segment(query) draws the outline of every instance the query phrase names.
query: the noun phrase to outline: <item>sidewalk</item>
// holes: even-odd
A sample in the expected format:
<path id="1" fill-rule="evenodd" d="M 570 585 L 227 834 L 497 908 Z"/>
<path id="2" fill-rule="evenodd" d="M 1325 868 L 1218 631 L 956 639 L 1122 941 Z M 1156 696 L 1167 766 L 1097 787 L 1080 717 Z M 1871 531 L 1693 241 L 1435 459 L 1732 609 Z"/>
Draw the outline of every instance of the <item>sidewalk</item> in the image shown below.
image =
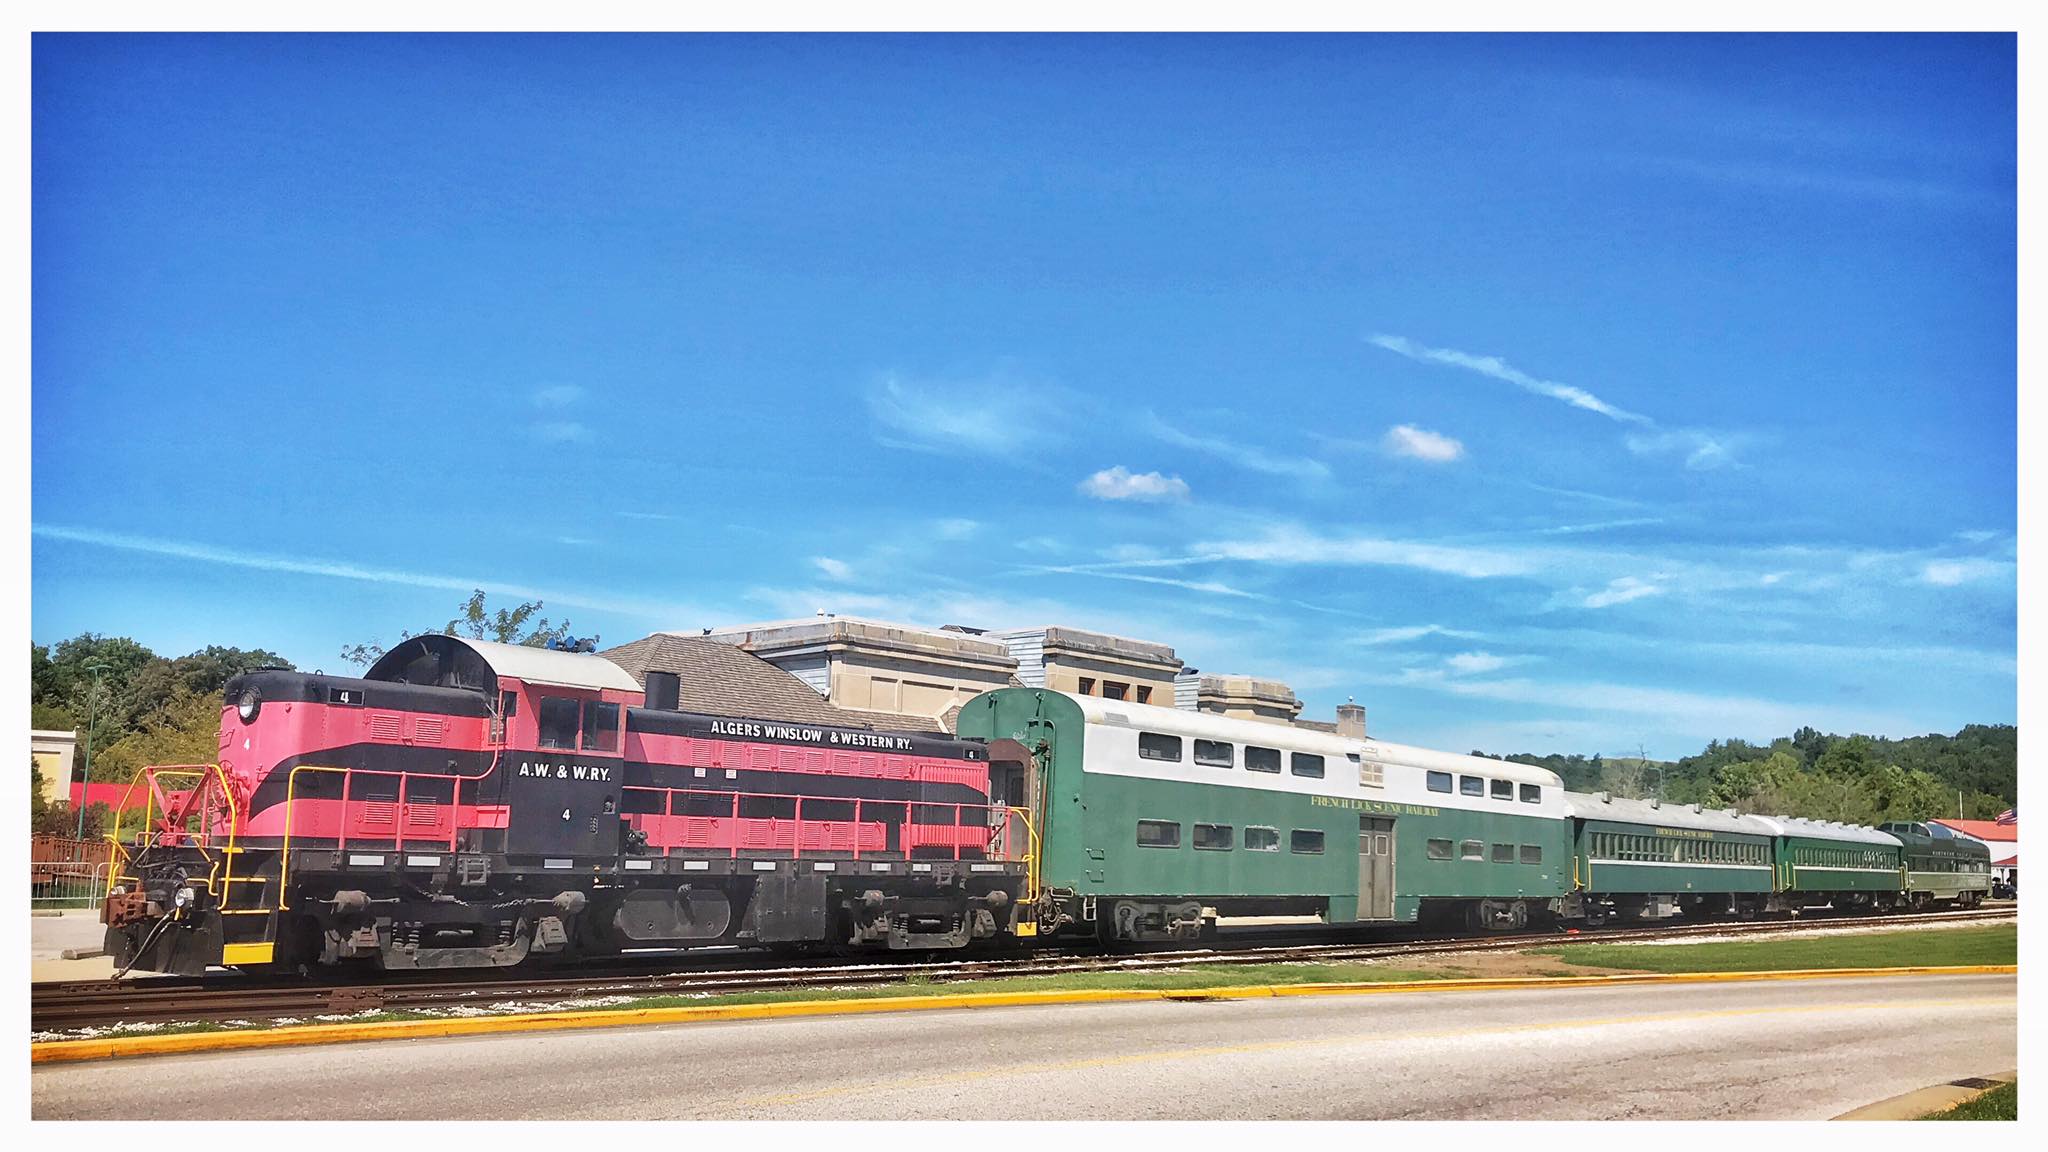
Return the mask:
<path id="1" fill-rule="evenodd" d="M 98 922 L 98 909 L 70 909 L 54 913 L 31 914 L 31 981 L 78 980 L 112 977 L 114 970 L 113 961 L 104 957 L 66 961 L 62 955 L 67 951 L 98 951 L 103 941 L 104 927 Z"/>

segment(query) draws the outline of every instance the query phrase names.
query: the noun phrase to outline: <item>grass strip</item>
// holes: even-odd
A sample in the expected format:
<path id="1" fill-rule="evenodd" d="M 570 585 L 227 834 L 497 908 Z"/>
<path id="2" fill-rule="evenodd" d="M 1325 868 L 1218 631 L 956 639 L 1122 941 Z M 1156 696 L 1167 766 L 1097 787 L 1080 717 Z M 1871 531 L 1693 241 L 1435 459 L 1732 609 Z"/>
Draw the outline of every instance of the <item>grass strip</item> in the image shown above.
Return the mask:
<path id="1" fill-rule="evenodd" d="M 1591 944 L 1539 949 L 1566 963 L 1592 968 L 1668 973 L 2009 964 L 2017 963 L 2017 925 L 1999 925 L 1990 927 L 1943 929 L 1675 945 Z"/>
<path id="2" fill-rule="evenodd" d="M 1925 1120 L 1952 1121 L 1958 1120 L 1969 1121 L 1995 1120 L 2010 1121 L 2017 1120 L 2018 1106 L 2017 1081 L 1998 1087 L 1951 1109 L 1919 1118 Z"/>

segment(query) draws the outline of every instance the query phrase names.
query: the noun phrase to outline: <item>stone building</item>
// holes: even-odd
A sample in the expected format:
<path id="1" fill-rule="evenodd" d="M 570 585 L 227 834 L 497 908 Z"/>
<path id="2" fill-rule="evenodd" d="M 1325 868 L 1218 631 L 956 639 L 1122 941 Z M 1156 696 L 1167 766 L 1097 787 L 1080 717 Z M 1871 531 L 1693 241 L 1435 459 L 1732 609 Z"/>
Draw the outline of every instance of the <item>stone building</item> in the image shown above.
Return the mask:
<path id="1" fill-rule="evenodd" d="M 1077 694 L 1170 707 L 1175 705 L 1175 678 L 1183 667 L 1171 646 L 1066 627 L 1048 626 L 987 633 L 1005 644 L 1017 662 L 1016 675 L 1021 685 Z"/>

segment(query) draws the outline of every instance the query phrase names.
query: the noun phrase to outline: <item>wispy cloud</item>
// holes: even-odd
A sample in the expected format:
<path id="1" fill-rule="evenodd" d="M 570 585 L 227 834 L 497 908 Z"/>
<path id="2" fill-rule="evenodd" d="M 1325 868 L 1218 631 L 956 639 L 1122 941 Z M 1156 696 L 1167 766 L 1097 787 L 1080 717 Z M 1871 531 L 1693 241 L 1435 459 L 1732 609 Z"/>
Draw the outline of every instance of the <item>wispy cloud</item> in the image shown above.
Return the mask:
<path id="1" fill-rule="evenodd" d="M 1391 427 L 1384 436 L 1385 449 L 1393 454 L 1434 463 L 1445 463 L 1457 460 L 1465 454 L 1464 445 L 1458 440 L 1408 424 Z"/>
<path id="2" fill-rule="evenodd" d="M 660 512 L 636 511 L 621 510 L 614 513 L 618 516 L 630 519 L 649 521 L 675 521 L 683 518 L 679 515 Z"/>
<path id="3" fill-rule="evenodd" d="M 1475 651 L 1452 655 L 1445 660 L 1445 665 L 1451 672 L 1462 675 L 1481 674 L 1498 670 L 1508 665 L 1510 661 L 1506 658 L 1483 651 Z"/>
<path id="4" fill-rule="evenodd" d="M 1368 339 L 1378 347 L 1415 360 L 1458 367 L 1516 385 L 1525 390 L 1646 430 L 1628 434 L 1623 441 L 1630 452 L 1643 457 L 1682 455 L 1686 467 L 1697 471 L 1740 466 L 1735 453 L 1756 437 L 1746 434 L 1687 428 L 1661 428 L 1653 417 L 1619 408 L 1584 389 L 1564 383 L 1534 377 L 1498 357 L 1472 354 L 1452 349 L 1427 347 L 1401 336 L 1377 334 Z"/>
<path id="5" fill-rule="evenodd" d="M 1556 526 L 1533 530 L 1537 535 L 1563 535 L 1580 534 L 1605 531 L 1629 527 L 1657 525 L 1667 522 L 1661 517 L 1640 517 L 1582 524 Z"/>
<path id="6" fill-rule="evenodd" d="M 1971 558 L 1967 559 L 1931 561 L 1925 564 L 1920 573 L 1919 580 L 1926 584 L 1943 587 L 1952 587 L 2003 575 L 2010 566 L 2002 562 Z"/>
<path id="7" fill-rule="evenodd" d="M 999 386 L 986 382 L 921 383 L 888 376 L 869 389 L 864 398 L 872 419 L 887 435 L 883 442 L 938 453 L 983 454 L 1014 457 L 1045 445 L 1052 435 L 1037 416 L 1031 394 L 1013 385 Z"/>
<path id="8" fill-rule="evenodd" d="M 1286 456 L 1225 438 L 1198 436 L 1169 425 L 1152 412 L 1146 412 L 1145 428 L 1153 436 L 1172 445 L 1212 455 L 1251 471 L 1307 479 L 1321 479 L 1330 476 L 1330 468 L 1320 461 L 1306 456 Z"/>
<path id="9" fill-rule="evenodd" d="M 578 385 L 563 384 L 540 388 L 531 394 L 530 399 L 535 407 L 544 408 L 559 408 L 571 405 L 582 399 L 585 394 L 585 389 Z"/>
<path id="10" fill-rule="evenodd" d="M 590 608 L 666 623 L 703 614 L 692 606 L 615 597 L 572 590 L 547 589 L 485 577 L 456 576 L 227 549 L 210 545 L 47 524 L 34 524 L 31 533 L 40 537 L 125 551 L 252 570 L 340 579 L 367 583 L 464 592 L 480 588 L 488 592 L 555 605 Z"/>
<path id="11" fill-rule="evenodd" d="M 1631 576 L 1624 576 L 1611 581 L 1605 589 L 1586 596 L 1582 602 L 1584 607 L 1596 609 L 1629 602 L 1663 593 L 1665 589 L 1659 585 L 1647 582 Z"/>
<path id="12" fill-rule="evenodd" d="M 1654 422 L 1648 417 L 1621 409 L 1578 387 L 1537 378 L 1518 369 L 1499 357 L 1476 355 L 1451 349 L 1427 347 L 1396 335 L 1376 334 L 1369 339 L 1376 346 L 1412 359 L 1455 366 L 1515 385 L 1529 392 L 1562 401 L 1575 407 L 1601 414 L 1617 421 L 1647 425 Z"/>
<path id="13" fill-rule="evenodd" d="M 981 526 L 976 520 L 965 518 L 946 518 L 938 521 L 933 528 L 934 533 L 940 540 L 962 540 L 973 536 Z"/>
<path id="14" fill-rule="evenodd" d="M 593 437 L 592 431 L 583 423 L 571 421 L 548 421 L 534 423 L 529 429 L 531 435 L 540 440 L 551 443 L 579 443 L 591 441 Z"/>
<path id="15" fill-rule="evenodd" d="M 1136 474 L 1119 465 L 1093 473 L 1078 485 L 1078 491 L 1097 499 L 1117 501 L 1162 502 L 1183 501 L 1189 498 L 1189 486 L 1178 476 L 1167 477 L 1156 471 Z"/>
<path id="16" fill-rule="evenodd" d="M 1326 536 L 1291 527 L 1274 529 L 1262 537 L 1199 543 L 1194 550 L 1200 559 L 1231 560 L 1294 565 L 1363 565 L 1407 567 L 1470 578 L 1525 575 L 1535 567 L 1527 558 L 1506 552 L 1361 535 L 1349 536 Z"/>
<path id="17" fill-rule="evenodd" d="M 1724 467 L 1741 467 L 1734 454 L 1750 438 L 1739 434 L 1717 433 L 1694 429 L 1682 429 L 1650 433 L 1630 433 L 1623 441 L 1631 453 L 1647 457 L 1683 454 L 1685 466 L 1693 470 L 1709 470 Z"/>
<path id="18" fill-rule="evenodd" d="M 1457 638 L 1474 639 L 1480 638 L 1478 633 L 1451 629 L 1435 624 L 1386 628 L 1365 633 L 1356 638 L 1358 643 L 1368 646 L 1376 646 L 1403 643 L 1433 635 L 1439 635 Z"/>
<path id="19" fill-rule="evenodd" d="M 1705 162 L 1688 158 L 1656 157 L 1644 161 L 1667 170 L 1717 182 L 1776 192 L 1811 193 L 1880 201 L 1909 206 L 2006 204 L 2005 200 L 1982 190 L 1945 182 L 1892 175 L 1821 169 L 1794 165 L 1747 162 Z"/>
<path id="20" fill-rule="evenodd" d="M 1523 486 L 1543 493 L 1627 508 L 1639 508 L 1647 506 L 1643 501 L 1571 489 L 1559 488 L 1524 481 Z"/>
<path id="21" fill-rule="evenodd" d="M 850 579 L 853 574 L 852 567 L 843 561 L 831 557 L 820 556 L 811 558 L 811 563 L 827 577 L 834 580 L 843 581 Z"/>

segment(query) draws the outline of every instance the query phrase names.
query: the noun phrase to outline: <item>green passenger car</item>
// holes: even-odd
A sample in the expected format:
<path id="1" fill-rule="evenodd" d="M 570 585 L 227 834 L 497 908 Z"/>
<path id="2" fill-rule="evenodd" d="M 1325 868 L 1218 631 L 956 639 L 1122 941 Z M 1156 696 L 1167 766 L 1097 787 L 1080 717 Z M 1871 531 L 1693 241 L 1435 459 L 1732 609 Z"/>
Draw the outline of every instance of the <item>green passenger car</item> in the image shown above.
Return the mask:
<path id="1" fill-rule="evenodd" d="M 1887 909 L 1897 904 L 1903 887 L 1904 863 L 1899 839 L 1888 833 L 1864 826 L 1780 816 L 1756 817 L 1773 829 L 1776 906 L 1792 908 L 1825 904 L 1838 908 L 1866 907 Z"/>
<path id="2" fill-rule="evenodd" d="M 1989 849 L 1982 843 L 1960 836 L 1938 823 L 1897 822 L 1881 825 L 1880 830 L 1899 839 L 1904 857 L 1904 901 L 1912 908 L 1925 908 L 1937 905 L 1973 906 L 1989 897 L 1991 884 Z"/>
<path id="3" fill-rule="evenodd" d="M 1757 818 L 1726 810 L 1614 797 L 1607 793 L 1566 793 L 1566 805 L 1574 827 L 1574 897 L 1566 903 L 1565 914 L 1597 924 L 1609 918 L 1660 919 L 1679 914 L 1706 916 L 1734 912 L 1748 917 L 1766 908 L 1773 889 L 1772 828 Z"/>
<path id="4" fill-rule="evenodd" d="M 962 707 L 957 734 L 991 741 L 990 759 L 1003 796 L 1030 811 L 1039 846 L 1034 919 L 1041 933 L 1089 933 L 1116 940 L 1190 939 L 1216 916 L 1316 915 L 1331 923 L 1399 922 L 1452 917 L 1481 928 L 1506 929 L 1553 912 L 1570 891 L 1571 846 L 1561 784 L 1554 774 L 1528 766 L 1334 735 L 1299 727 L 1029 688 L 985 692 Z"/>

